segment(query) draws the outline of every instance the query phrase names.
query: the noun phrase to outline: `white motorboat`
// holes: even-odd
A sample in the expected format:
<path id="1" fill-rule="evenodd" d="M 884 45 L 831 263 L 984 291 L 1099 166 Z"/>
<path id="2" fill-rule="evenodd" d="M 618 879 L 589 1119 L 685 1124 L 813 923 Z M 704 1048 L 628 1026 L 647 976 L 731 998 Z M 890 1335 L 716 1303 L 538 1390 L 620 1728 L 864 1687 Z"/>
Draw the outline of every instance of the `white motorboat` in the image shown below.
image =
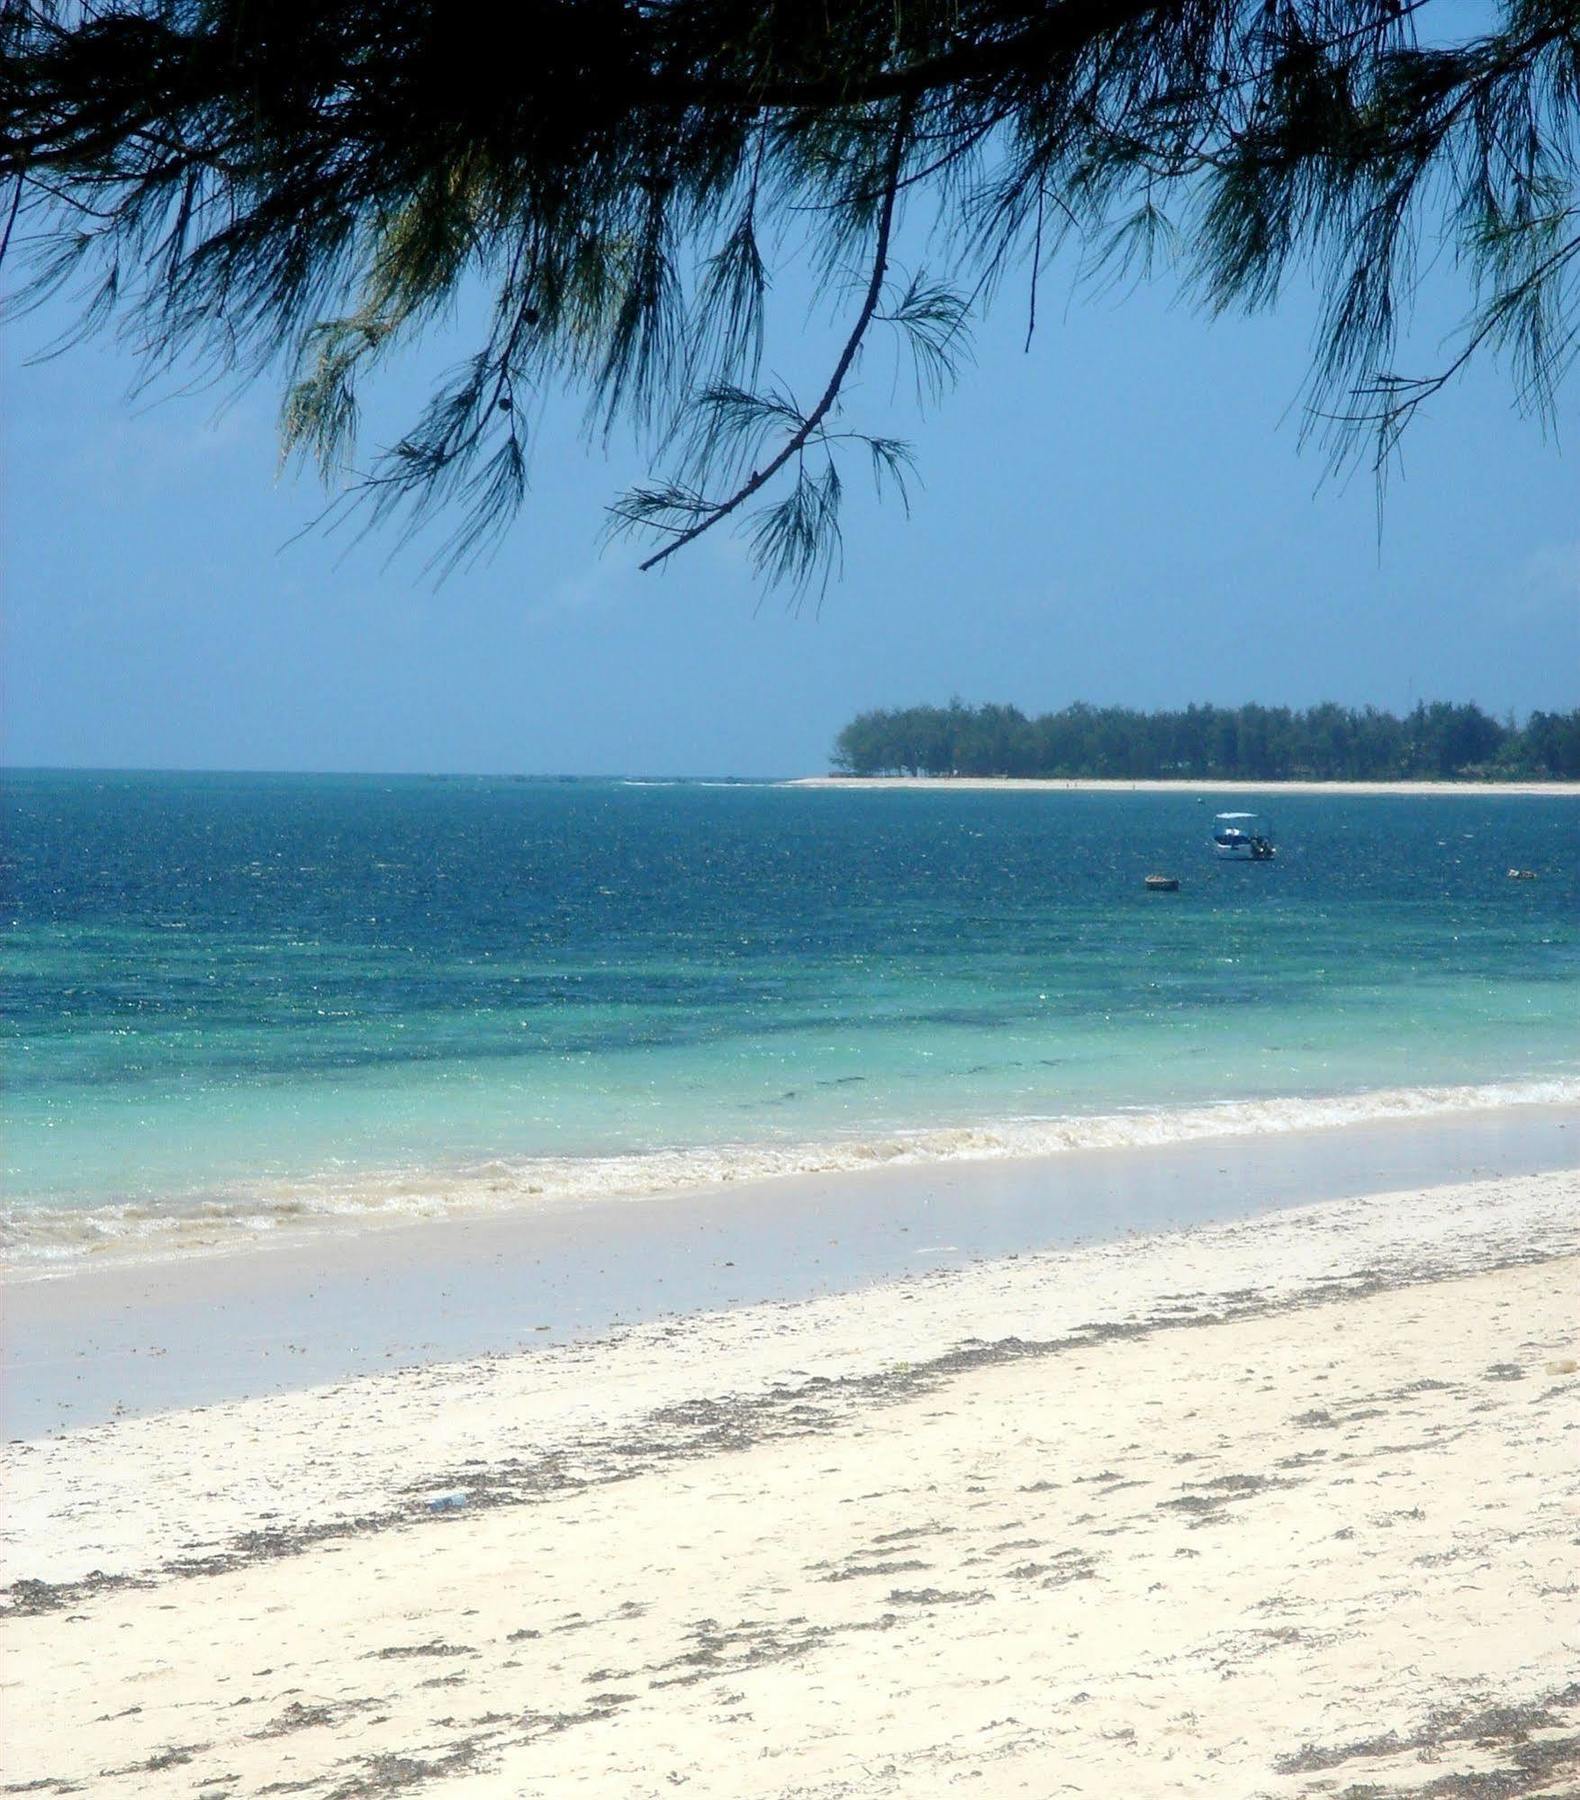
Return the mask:
<path id="1" fill-rule="evenodd" d="M 1227 859 L 1262 861 L 1272 860 L 1276 854 L 1270 825 L 1263 815 L 1249 812 L 1224 812 L 1216 815 L 1213 822 L 1212 842 L 1215 856 Z"/>

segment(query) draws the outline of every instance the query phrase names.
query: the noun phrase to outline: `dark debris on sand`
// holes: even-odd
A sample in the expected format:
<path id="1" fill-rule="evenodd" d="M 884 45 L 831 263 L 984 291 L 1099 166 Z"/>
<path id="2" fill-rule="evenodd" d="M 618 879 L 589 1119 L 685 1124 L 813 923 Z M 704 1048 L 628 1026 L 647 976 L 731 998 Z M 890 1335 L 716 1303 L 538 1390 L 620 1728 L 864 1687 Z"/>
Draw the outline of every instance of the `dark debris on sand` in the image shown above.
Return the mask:
<path id="1" fill-rule="evenodd" d="M 1425 1258 L 1409 1267 L 1384 1270 L 1370 1267 L 1312 1282 L 1297 1294 L 1273 1297 L 1251 1288 L 1202 1297 L 1197 1311 L 1182 1311 L 1172 1303 L 1148 1318 L 1090 1323 L 1056 1338 L 1032 1341 L 1012 1335 L 993 1341 L 971 1340 L 923 1362 L 843 1377 L 816 1376 L 754 1395 L 705 1397 L 654 1410 L 632 1437 L 570 1446 L 536 1457 L 429 1472 L 382 1511 L 361 1516 L 244 1532 L 214 1554 L 173 1558 L 145 1576 L 108 1575 L 99 1570 L 77 1582 L 18 1581 L 0 1595 L 0 1616 L 55 1610 L 107 1589 L 223 1573 L 257 1562 L 296 1555 L 328 1541 L 453 1520 L 458 1514 L 432 1512 L 432 1495 L 464 1487 L 467 1513 L 505 1505 L 531 1504 L 636 1476 L 671 1462 L 752 1448 L 763 1443 L 835 1430 L 861 1406 L 897 1404 L 933 1392 L 959 1373 L 1083 1350 L 1097 1344 L 1296 1311 L 1463 1274 L 1451 1261 Z M 1488 1263 L 1482 1272 L 1543 1262 L 1550 1253 L 1537 1248 Z M 1329 1427 L 1370 1415 L 1314 1412 L 1295 1419 L 1296 1424 Z M 1203 1495 L 1179 1509 L 1217 1517 L 1229 1495 Z M 1033 1483 L 1027 1492 L 1053 1484 Z"/>
<path id="2" fill-rule="evenodd" d="M 1337 1789 L 1329 1782 L 1320 1785 L 1337 1800 L 1519 1800 L 1523 1795 L 1580 1795 L 1580 1682 L 1526 1705 L 1499 1704 L 1435 1712 L 1414 1732 L 1405 1737 L 1393 1732 L 1337 1746 L 1306 1745 L 1298 1752 L 1277 1759 L 1273 1766 L 1279 1774 L 1319 1774 L 1342 1768 L 1350 1775 L 1360 1773 L 1355 1764 L 1384 1762 L 1407 1754 L 1426 1764 L 1453 1760 L 1456 1745 L 1496 1752 L 1496 1767 L 1470 1772 L 1452 1771 L 1408 1785 L 1362 1780 Z"/>

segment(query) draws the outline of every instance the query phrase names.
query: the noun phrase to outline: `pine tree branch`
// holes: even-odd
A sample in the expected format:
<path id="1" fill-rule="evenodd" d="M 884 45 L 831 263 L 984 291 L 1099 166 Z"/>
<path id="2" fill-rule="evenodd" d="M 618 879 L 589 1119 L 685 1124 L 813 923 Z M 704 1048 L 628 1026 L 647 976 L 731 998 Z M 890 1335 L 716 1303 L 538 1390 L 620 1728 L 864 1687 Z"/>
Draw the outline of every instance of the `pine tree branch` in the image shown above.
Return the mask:
<path id="1" fill-rule="evenodd" d="M 863 341 L 877 313 L 887 272 L 889 248 L 902 167 L 913 109 L 909 100 L 902 103 L 894 128 L 879 209 L 872 266 L 867 289 L 853 327 L 821 398 L 779 452 L 726 499 L 639 565 L 643 572 L 649 571 L 726 518 L 766 486 L 792 460 L 806 448 L 837 399 Z"/>

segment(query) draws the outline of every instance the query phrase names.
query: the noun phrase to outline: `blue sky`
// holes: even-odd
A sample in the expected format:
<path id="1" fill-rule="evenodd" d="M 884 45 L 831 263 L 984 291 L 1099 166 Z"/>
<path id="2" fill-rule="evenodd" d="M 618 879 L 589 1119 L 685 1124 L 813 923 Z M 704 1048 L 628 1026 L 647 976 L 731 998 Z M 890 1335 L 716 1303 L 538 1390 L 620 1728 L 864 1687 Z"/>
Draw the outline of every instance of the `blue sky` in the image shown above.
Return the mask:
<path id="1" fill-rule="evenodd" d="M 1309 308 L 1208 324 L 1157 286 L 1103 298 L 1071 293 L 1054 278 L 1043 290 L 1038 335 L 1025 355 L 1022 297 L 1007 293 L 960 388 L 922 421 L 882 352 L 869 358 L 849 412 L 914 441 L 924 482 L 911 517 L 858 495 L 848 522 L 845 577 L 798 614 L 754 587 L 741 546 L 719 534 L 658 576 L 637 575 L 631 550 L 599 551 L 603 507 L 641 468 L 626 445 L 588 451 L 563 407 L 542 422 L 530 506 L 492 560 L 435 588 L 419 551 L 296 534 L 321 502 L 311 479 L 277 476 L 276 388 L 258 386 L 223 408 L 215 393 L 131 400 L 131 355 L 99 343 L 31 368 L 22 362 L 63 320 L 58 312 L 12 329 L 5 354 L 6 761 L 25 764 L 223 768 L 786 774 L 823 768 L 834 732 L 859 708 L 962 696 L 1045 710 L 1079 699 L 1156 707 L 1192 701 L 1409 705 L 1418 697 L 1471 698 L 1494 710 L 1571 707 L 1580 696 L 1580 520 L 1574 457 L 1513 410 L 1507 383 L 1493 367 L 1474 371 L 1414 425 L 1379 528 L 1370 477 L 1324 483 L 1319 456 L 1298 450 L 1297 400 L 1309 346 Z M 414 369 L 395 378 L 390 417 L 421 394 Z"/>

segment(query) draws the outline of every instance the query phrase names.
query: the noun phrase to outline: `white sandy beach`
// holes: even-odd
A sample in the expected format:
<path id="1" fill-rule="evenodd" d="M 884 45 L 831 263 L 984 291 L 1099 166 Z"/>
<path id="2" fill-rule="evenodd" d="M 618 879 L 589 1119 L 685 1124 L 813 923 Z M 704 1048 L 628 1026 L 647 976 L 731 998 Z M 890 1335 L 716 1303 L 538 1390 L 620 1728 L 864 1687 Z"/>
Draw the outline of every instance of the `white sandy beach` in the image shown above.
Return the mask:
<path id="1" fill-rule="evenodd" d="M 887 776 L 859 777 L 824 775 L 796 778 L 783 785 L 806 788 L 875 789 L 911 789 L 937 791 L 1157 792 L 1190 795 L 1276 794 L 1522 796 L 1580 798 L 1580 784 L 1564 781 L 1488 783 L 1425 781 L 1410 782 L 1285 780 L 1271 781 L 1060 778 Z"/>
<path id="2" fill-rule="evenodd" d="M 1012 1258 L 845 1295 L 642 1326 L 598 1343 L 423 1369 L 131 1421 L 7 1447 L 4 1782 L 35 1793 L 359 1796 L 411 1791 L 499 1795 L 931 1796 L 935 1793 L 1243 1796 L 1572 1795 L 1580 1778 L 1580 1614 L 1575 1587 L 1580 1495 L 1580 1184 L 1568 1171 L 1358 1199 L 1076 1251 Z"/>

